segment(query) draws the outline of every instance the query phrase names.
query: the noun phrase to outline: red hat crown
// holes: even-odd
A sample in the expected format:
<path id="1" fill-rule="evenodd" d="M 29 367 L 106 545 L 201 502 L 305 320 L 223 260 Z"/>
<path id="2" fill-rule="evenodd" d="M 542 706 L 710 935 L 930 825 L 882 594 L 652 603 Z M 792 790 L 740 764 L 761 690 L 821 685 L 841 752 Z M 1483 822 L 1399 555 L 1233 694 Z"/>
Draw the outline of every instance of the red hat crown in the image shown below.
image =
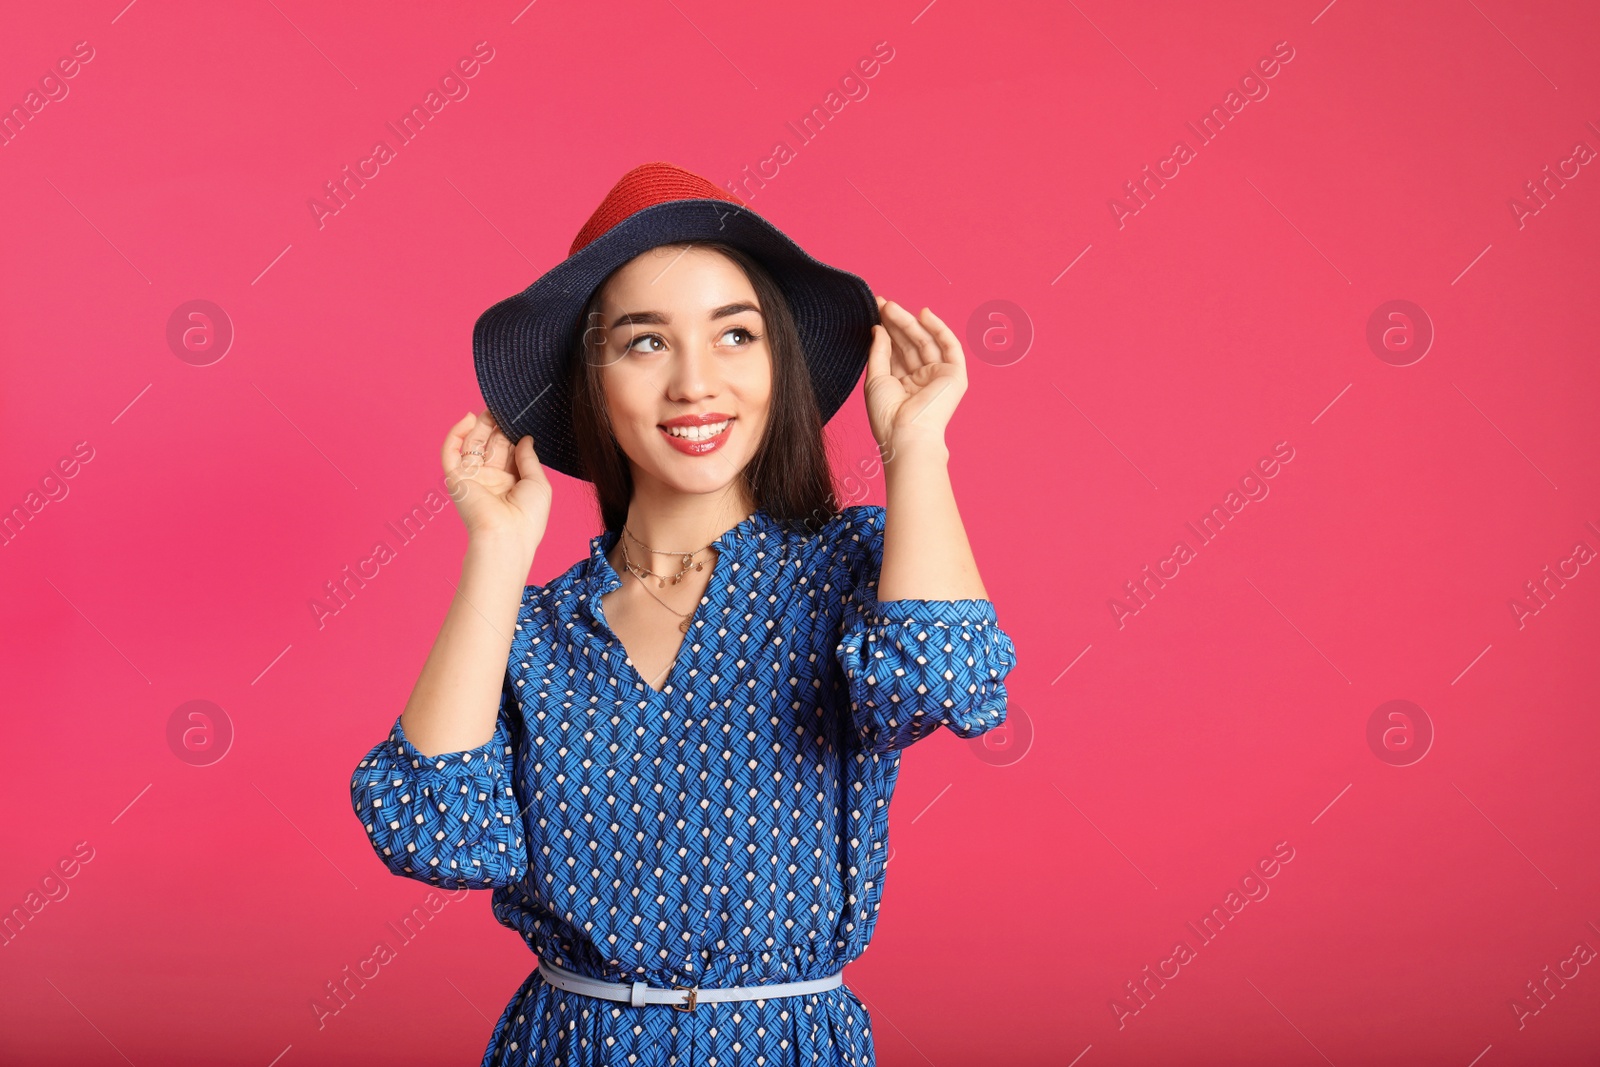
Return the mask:
<path id="1" fill-rule="evenodd" d="M 690 199 L 717 199 L 744 207 L 743 201 L 705 178 L 668 162 L 658 161 L 640 165 L 625 173 L 612 188 L 575 237 L 568 255 L 575 254 L 625 219 L 642 209 L 666 202 Z"/>

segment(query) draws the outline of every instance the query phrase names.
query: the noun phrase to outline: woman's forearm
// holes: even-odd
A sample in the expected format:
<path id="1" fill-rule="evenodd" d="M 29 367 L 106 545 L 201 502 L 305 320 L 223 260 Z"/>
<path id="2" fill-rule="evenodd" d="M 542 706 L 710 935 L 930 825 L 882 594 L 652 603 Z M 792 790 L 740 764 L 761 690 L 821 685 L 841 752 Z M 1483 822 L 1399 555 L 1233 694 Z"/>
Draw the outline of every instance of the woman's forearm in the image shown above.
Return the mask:
<path id="1" fill-rule="evenodd" d="M 948 451 L 941 437 L 918 438 L 906 432 L 898 437 L 885 464 L 886 498 L 883 559 L 877 595 L 879 600 L 912 599 L 988 599 L 956 503 L 948 470 Z"/>
<path id="2" fill-rule="evenodd" d="M 523 549 L 499 542 L 473 540 L 464 556 L 459 586 L 400 719 L 407 738 L 422 754 L 430 756 L 476 748 L 486 744 L 493 735 L 517 617 L 531 563 Z"/>

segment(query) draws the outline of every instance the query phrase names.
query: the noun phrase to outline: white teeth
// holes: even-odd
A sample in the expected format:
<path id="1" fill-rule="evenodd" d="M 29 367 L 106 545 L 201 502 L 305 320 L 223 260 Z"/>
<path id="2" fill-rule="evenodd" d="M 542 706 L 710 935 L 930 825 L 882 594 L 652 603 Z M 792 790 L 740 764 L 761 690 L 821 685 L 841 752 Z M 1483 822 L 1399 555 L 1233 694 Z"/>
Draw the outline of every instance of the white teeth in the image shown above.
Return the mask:
<path id="1" fill-rule="evenodd" d="M 716 436 L 728 426 L 730 420 L 724 420 L 720 422 L 701 426 L 670 426 L 666 428 L 668 433 L 674 436 L 696 441 L 703 440 Z"/>

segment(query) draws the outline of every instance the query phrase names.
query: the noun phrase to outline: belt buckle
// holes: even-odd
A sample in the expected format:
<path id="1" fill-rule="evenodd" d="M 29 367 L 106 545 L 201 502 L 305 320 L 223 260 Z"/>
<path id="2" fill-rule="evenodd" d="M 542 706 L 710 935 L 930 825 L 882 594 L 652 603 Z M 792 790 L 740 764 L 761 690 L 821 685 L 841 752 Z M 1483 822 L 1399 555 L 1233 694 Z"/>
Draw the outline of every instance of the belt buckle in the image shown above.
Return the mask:
<path id="1" fill-rule="evenodd" d="M 698 987 L 675 985 L 671 986 L 675 990 L 686 990 L 689 995 L 686 1002 L 682 1005 L 675 1003 L 671 1005 L 673 1010 L 686 1013 L 694 1011 L 696 1007 Z"/>

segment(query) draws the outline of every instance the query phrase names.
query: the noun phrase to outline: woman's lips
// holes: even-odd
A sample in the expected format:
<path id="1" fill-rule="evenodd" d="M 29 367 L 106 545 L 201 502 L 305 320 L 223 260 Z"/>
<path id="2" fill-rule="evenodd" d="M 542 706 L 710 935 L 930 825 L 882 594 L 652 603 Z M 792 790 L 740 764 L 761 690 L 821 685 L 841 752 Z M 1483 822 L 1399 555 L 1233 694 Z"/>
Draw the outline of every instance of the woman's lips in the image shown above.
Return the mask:
<path id="1" fill-rule="evenodd" d="M 707 455 L 719 449 L 727 441 L 735 419 L 729 418 L 723 429 L 713 436 L 702 440 L 693 440 L 672 434 L 666 427 L 658 427 L 670 445 L 683 454 L 694 456 Z"/>

